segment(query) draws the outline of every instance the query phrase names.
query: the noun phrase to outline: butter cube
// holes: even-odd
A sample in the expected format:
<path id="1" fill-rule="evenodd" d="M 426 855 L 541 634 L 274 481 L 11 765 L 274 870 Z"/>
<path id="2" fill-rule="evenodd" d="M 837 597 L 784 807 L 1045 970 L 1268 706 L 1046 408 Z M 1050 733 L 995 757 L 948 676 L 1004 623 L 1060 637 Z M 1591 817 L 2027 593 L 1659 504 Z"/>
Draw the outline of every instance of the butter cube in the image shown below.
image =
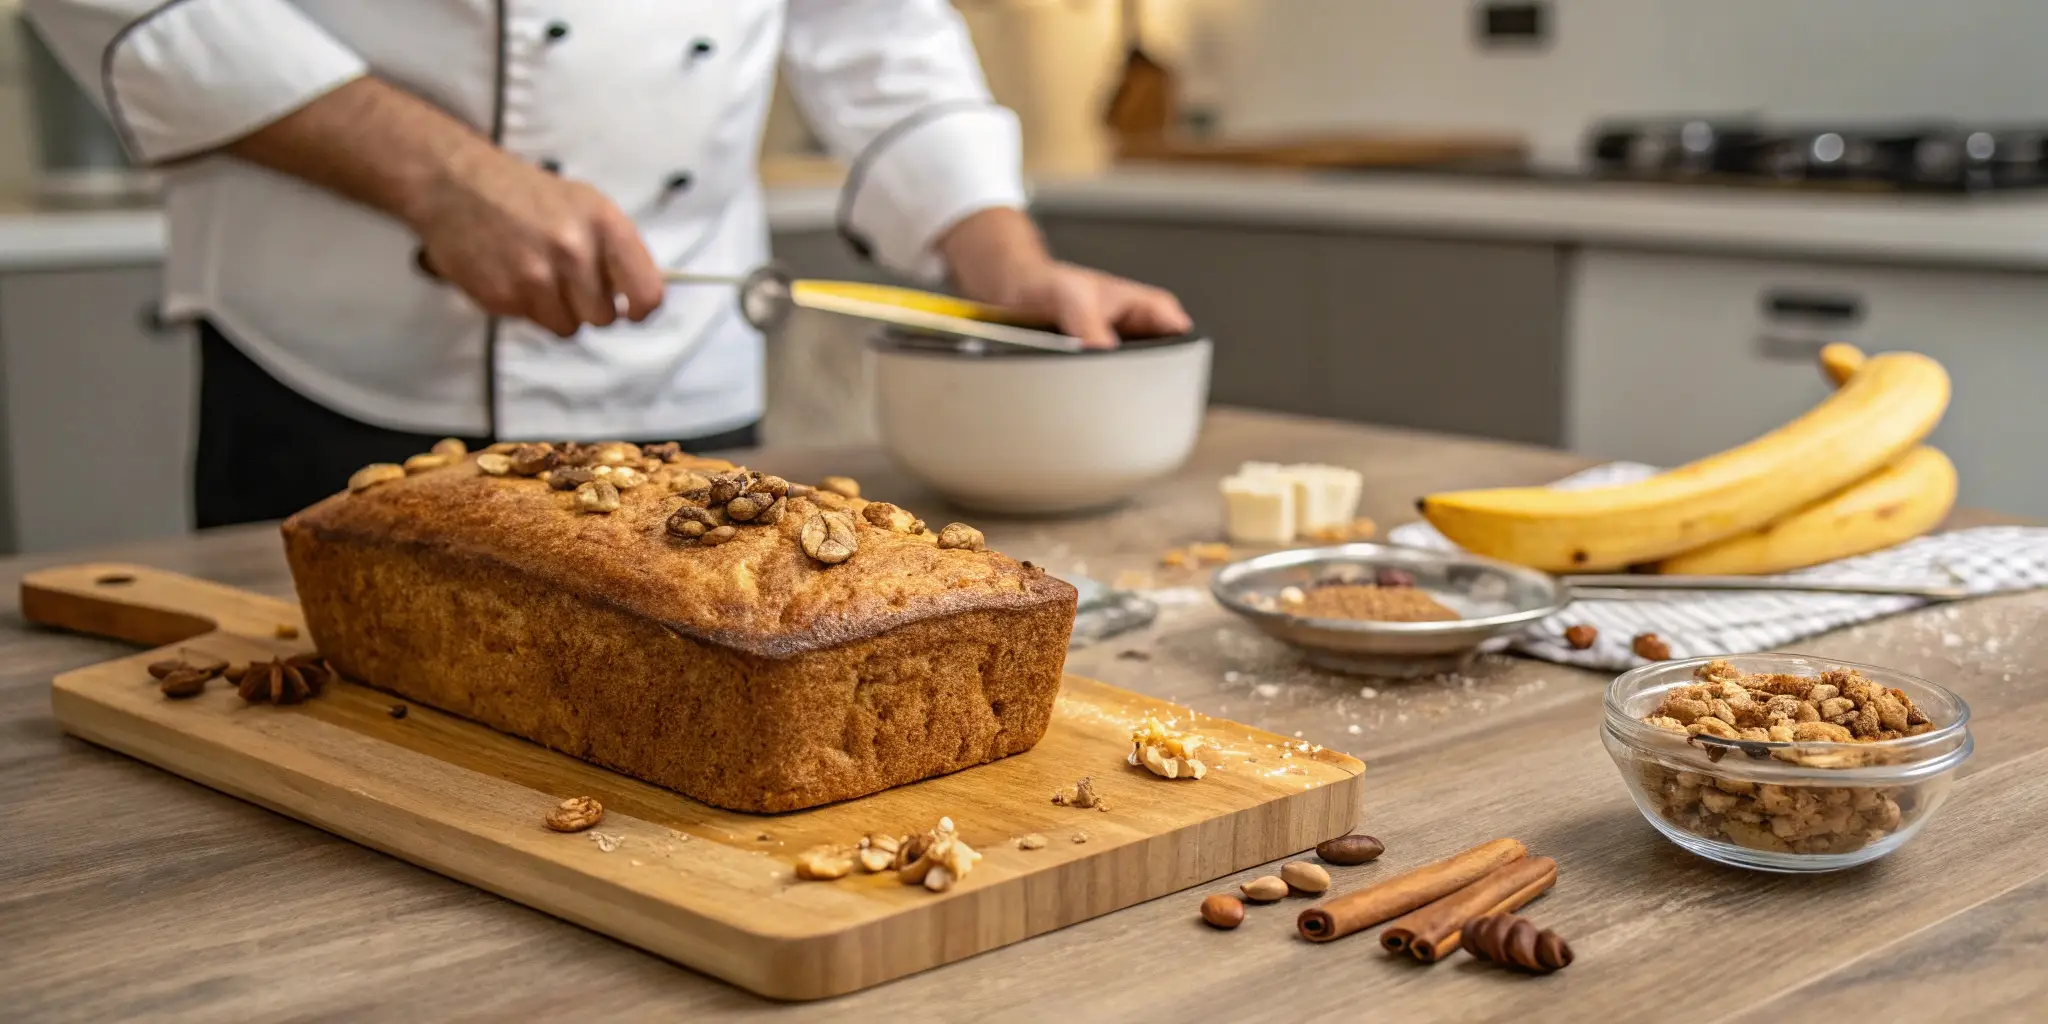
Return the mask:
<path id="1" fill-rule="evenodd" d="M 1230 540 L 1235 543 L 1284 545 L 1293 543 L 1296 535 L 1296 490 L 1292 479 L 1280 474 L 1242 474 L 1223 479 L 1221 486 L 1226 506 L 1226 528 Z"/>
<path id="2" fill-rule="evenodd" d="M 1295 534 L 1302 535 L 1345 528 L 1353 521 L 1362 492 L 1362 476 L 1355 470 L 1319 464 L 1282 464 L 1267 462 L 1248 462 L 1241 464 L 1236 480 L 1285 481 L 1293 493 L 1292 506 Z"/>
<path id="3" fill-rule="evenodd" d="M 1362 476 L 1358 472 L 1344 468 L 1318 465 L 1288 466 L 1296 491 L 1296 532 L 1306 535 L 1321 531 L 1345 528 L 1354 519 L 1362 492 Z"/>

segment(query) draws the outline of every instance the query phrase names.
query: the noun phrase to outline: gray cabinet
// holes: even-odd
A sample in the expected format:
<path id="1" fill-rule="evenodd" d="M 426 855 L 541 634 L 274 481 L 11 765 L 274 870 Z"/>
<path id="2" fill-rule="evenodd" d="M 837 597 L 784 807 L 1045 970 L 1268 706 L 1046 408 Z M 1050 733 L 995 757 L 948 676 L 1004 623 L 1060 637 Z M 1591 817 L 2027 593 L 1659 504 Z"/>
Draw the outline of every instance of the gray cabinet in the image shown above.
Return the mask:
<path id="1" fill-rule="evenodd" d="M 1554 245 L 1431 240 L 1361 234 L 1054 216 L 1041 218 L 1058 256 L 1172 289 L 1217 345 L 1212 400 L 1274 410 L 1555 445 L 1563 435 L 1564 253 Z"/>
<path id="2" fill-rule="evenodd" d="M 147 267 L 16 273 L 0 277 L 0 447 L 5 459 L 0 488 L 6 530 L 0 546 L 27 553 L 183 534 L 191 528 L 189 469 L 196 403 L 196 348 L 190 329 L 154 324 L 162 271 Z"/>
<path id="3" fill-rule="evenodd" d="M 1562 252 L 1553 245 L 1338 236 L 1324 242 L 1323 349 L 1316 379 L 1320 385 L 1319 413 L 1338 418 L 1548 445 L 1560 444 L 1563 435 L 1564 333 Z"/>
<path id="4" fill-rule="evenodd" d="M 1306 413 L 1322 411 L 1318 373 L 1324 310 L 1320 305 L 1323 265 L 1319 235 L 1244 227 L 1046 217 L 1041 220 L 1051 248 L 1059 257 L 1169 289 L 1179 297 L 1193 319 L 1215 342 L 1210 398 L 1221 403 Z"/>

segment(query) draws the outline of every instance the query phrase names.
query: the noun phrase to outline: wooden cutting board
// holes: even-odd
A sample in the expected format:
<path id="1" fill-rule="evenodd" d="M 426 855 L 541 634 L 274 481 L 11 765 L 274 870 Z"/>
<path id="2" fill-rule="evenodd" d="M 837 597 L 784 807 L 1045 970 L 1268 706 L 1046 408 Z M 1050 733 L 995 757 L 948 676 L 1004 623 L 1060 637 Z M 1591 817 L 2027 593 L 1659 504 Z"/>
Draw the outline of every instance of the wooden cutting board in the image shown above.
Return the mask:
<path id="1" fill-rule="evenodd" d="M 161 697 L 145 666 L 183 649 L 236 662 L 309 651 L 296 604 L 140 566 L 96 563 L 32 573 L 22 583 L 21 607 L 28 620 L 163 648 L 63 674 L 53 682 L 52 707 L 66 731 L 358 842 L 579 924 L 773 998 L 807 999 L 849 992 L 1085 920 L 1308 848 L 1354 826 L 1364 764 L 1330 750 L 1289 748 L 1290 740 L 1076 676 L 1067 676 L 1049 732 L 1034 750 L 998 762 L 833 806 L 769 817 L 720 810 L 420 705 L 394 719 L 392 695 L 346 682 L 299 706 L 245 705 L 224 682 L 187 701 Z M 793 856 L 814 845 L 854 840 L 869 831 L 922 832 L 945 814 L 986 858 L 962 883 L 943 895 L 899 884 L 887 873 L 823 882 L 794 880 Z M 1225 748 L 1216 770 L 1200 781 L 1166 781 L 1124 763 L 1130 727 L 1148 715 L 1179 720 Z M 597 829 L 576 835 L 548 832 L 541 819 L 560 799 L 594 795 L 608 810 Z M 1054 806 L 1050 794 L 1088 775 L 1110 805 L 1107 812 Z M 1013 840 L 1034 832 L 1050 840 L 1042 850 L 1020 850 Z"/>

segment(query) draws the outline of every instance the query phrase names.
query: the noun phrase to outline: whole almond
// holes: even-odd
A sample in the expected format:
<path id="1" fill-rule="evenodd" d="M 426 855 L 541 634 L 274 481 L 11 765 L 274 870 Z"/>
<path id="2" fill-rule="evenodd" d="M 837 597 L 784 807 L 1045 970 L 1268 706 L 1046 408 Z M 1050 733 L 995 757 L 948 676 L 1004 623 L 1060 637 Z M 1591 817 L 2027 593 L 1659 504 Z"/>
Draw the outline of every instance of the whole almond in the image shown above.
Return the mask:
<path id="1" fill-rule="evenodd" d="M 1240 889 L 1246 899 L 1258 903 L 1270 903 L 1284 898 L 1289 893 L 1289 884 L 1280 877 L 1268 875 L 1256 878 L 1241 885 Z"/>
<path id="2" fill-rule="evenodd" d="M 1245 909 L 1241 901 L 1226 894 L 1219 893 L 1206 897 L 1200 907 L 1201 916 L 1210 925 L 1219 929 L 1234 929 L 1244 920 Z"/>
<path id="3" fill-rule="evenodd" d="M 1281 877 L 1292 889 L 1308 894 L 1319 894 L 1327 890 L 1331 883 L 1329 875 L 1322 867 L 1307 861 L 1296 861 L 1285 864 L 1282 869 Z"/>
<path id="4" fill-rule="evenodd" d="M 1321 843 L 1316 848 L 1317 855 L 1327 863 L 1344 866 L 1362 864 L 1377 859 L 1385 850 L 1380 840 L 1368 835 L 1347 835 Z"/>

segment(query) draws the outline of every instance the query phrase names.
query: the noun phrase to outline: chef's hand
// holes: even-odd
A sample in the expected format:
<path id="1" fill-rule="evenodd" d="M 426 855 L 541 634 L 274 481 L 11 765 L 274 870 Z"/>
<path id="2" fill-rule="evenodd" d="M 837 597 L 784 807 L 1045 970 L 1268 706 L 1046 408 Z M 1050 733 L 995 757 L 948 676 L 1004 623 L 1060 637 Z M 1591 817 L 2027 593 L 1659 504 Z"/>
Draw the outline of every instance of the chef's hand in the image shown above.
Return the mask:
<path id="1" fill-rule="evenodd" d="M 1175 297 L 1167 291 L 1051 258 L 1037 229 L 1022 211 L 992 208 L 968 216 L 947 232 L 936 244 L 965 297 L 1048 318 L 1063 332 L 1094 348 L 1116 347 L 1120 336 L 1159 336 L 1188 331 L 1192 322 Z"/>
<path id="2" fill-rule="evenodd" d="M 490 314 L 526 318 L 566 338 L 586 324 L 606 327 L 619 317 L 615 296 L 624 296 L 626 317 L 637 322 L 649 316 L 662 302 L 663 278 L 631 219 L 593 187 L 533 167 L 494 148 L 476 148 L 457 153 L 424 192 L 411 220 L 423 246 L 423 259 L 430 270 L 461 289 Z"/>

